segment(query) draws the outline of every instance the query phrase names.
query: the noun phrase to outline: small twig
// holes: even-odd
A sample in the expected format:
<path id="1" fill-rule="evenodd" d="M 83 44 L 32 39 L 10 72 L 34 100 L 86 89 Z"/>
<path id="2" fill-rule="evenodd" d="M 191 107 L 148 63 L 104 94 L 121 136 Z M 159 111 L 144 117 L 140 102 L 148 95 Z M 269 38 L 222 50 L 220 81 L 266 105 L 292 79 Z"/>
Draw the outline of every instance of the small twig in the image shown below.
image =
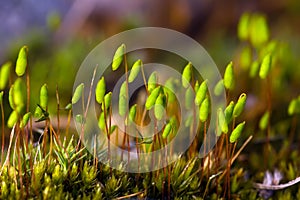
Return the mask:
<path id="1" fill-rule="evenodd" d="M 279 190 L 284 189 L 288 187 L 292 186 L 300 182 L 300 177 L 297 177 L 297 178 L 284 184 L 274 185 L 266 185 L 262 183 L 253 183 L 253 187 L 258 188 L 256 189 L 267 190 Z"/>

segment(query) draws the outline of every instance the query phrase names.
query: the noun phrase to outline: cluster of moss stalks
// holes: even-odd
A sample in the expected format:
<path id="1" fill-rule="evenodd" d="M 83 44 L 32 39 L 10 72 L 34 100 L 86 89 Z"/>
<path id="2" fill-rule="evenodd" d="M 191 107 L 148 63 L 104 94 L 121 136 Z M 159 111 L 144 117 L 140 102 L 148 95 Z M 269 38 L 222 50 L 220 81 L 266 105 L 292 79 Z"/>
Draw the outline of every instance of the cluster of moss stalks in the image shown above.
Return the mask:
<path id="1" fill-rule="evenodd" d="M 259 77 L 265 84 L 265 89 L 266 108 L 258 124 L 260 133 L 266 138 L 262 159 L 272 160 L 272 145 L 270 141 L 274 130 L 271 125 L 272 103 L 272 71 L 279 67 L 282 54 L 280 42 L 269 39 L 269 32 L 265 17 L 259 14 L 245 13 L 241 18 L 238 27 L 238 33 L 239 39 L 245 42 L 237 65 L 230 61 L 224 72 L 224 77 L 214 88 L 213 95 L 218 96 L 225 92 L 227 103 L 225 109 L 219 108 L 217 114 L 217 134 L 220 138 L 214 149 L 203 158 L 198 158 L 199 143 L 206 140 L 210 117 L 210 95 L 208 89 L 209 80 L 200 81 L 194 75 L 192 63 L 188 63 L 182 70 L 182 82 L 169 82 L 170 89 L 180 83 L 186 89 L 185 100 L 186 109 L 193 109 L 198 108 L 198 119 L 186 118 L 185 125 L 188 133 L 194 125 L 195 120 L 199 120 L 201 127 L 198 129 L 196 139 L 188 150 L 173 163 L 162 169 L 146 173 L 129 173 L 125 170 L 128 163 L 124 162 L 117 169 L 113 169 L 103 164 L 83 146 L 77 134 L 71 133 L 69 129 L 73 105 L 78 103 L 82 97 L 85 85 L 81 84 L 76 88 L 70 104 L 63 108 L 60 106 L 58 90 L 56 94 L 58 126 L 54 127 L 48 111 L 48 89 L 46 84 L 41 87 L 40 94 L 40 101 L 32 115 L 30 111 L 30 79 L 28 71 L 27 55 L 28 51 L 26 45 L 20 49 L 15 68 L 15 73 L 11 73 L 12 63 L 8 62 L 1 67 L 0 76 L 0 95 L 2 134 L 0 181 L 0 199 L 131 199 L 216 199 L 220 198 L 231 199 L 253 199 L 260 198 L 261 191 L 253 188 L 252 181 L 263 182 L 263 173 L 262 169 L 253 179 L 247 178 L 245 170 L 239 166 L 232 167 L 238 157 L 251 140 L 253 136 L 245 131 L 246 122 L 239 119 L 244 110 L 248 96 L 244 92 L 236 98 L 235 93 L 237 79 L 235 74 L 237 66 L 249 72 L 249 77 L 254 78 Z M 167 89 L 157 84 L 157 77 L 155 73 L 151 74 L 147 81 L 143 72 L 143 63 L 139 60 L 135 62 L 129 75 L 125 47 L 122 43 L 115 53 L 112 63 L 112 71 L 118 70 L 120 66 L 125 65 L 126 79 L 121 87 L 119 97 L 119 114 L 126 117 L 126 123 L 143 119 L 138 113 L 136 104 L 127 110 L 122 101 L 128 101 L 128 84 L 136 78 L 137 74 L 142 73 L 148 97 L 143 108 L 145 112 L 153 111 L 157 122 L 163 119 L 163 108 L 168 110 L 178 102 L 171 101 L 172 93 Z M 111 102 L 111 92 L 106 92 L 104 76 L 97 83 L 95 94 L 96 100 L 101 106 L 101 112 L 99 116 L 99 128 L 106 133 L 108 138 L 118 128 L 110 124 Z M 175 137 L 178 126 L 177 118 L 170 115 L 160 135 L 145 140 L 138 139 L 136 148 L 140 151 L 151 152 L 156 148 L 160 148 L 161 142 L 166 144 Z M 295 169 L 299 164 L 294 160 L 290 165 L 285 162 L 279 162 L 280 170 L 287 175 L 285 180 L 295 179 L 298 174 Z M 295 187 L 276 193 L 276 197 L 280 199 L 287 199 L 300 198 L 300 191 Z M 295 122 L 300 111 L 300 97 L 296 97 L 291 102 L 288 109 L 288 114 L 294 117 Z M 34 140 L 32 123 L 35 118 L 37 122 L 44 123 L 44 128 L 38 141 Z M 66 109 L 69 113 L 67 126 L 61 129 L 59 125 L 60 111 Z M 8 102 L 12 111 L 5 122 L 3 102 Z M 85 113 L 76 116 L 76 121 L 84 125 Z M 8 142 L 4 134 L 7 128 L 11 130 Z M 273 167 L 276 163 L 267 161 L 266 168 Z M 281 153 L 281 157 L 289 152 L 287 146 Z M 123 146 L 129 140 L 125 133 Z M 298 154 L 296 150 L 292 155 L 296 158 Z M 294 137 L 295 127 L 290 132 Z M 293 136 L 289 142 L 293 143 Z"/>

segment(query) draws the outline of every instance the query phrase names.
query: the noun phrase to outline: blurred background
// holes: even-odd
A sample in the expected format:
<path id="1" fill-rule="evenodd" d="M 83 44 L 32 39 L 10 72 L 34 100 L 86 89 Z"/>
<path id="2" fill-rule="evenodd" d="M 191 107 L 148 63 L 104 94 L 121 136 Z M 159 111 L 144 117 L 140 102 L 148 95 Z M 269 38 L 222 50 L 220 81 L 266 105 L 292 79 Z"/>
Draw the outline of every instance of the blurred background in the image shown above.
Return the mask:
<path id="1" fill-rule="evenodd" d="M 284 70 L 279 71 L 283 76 L 282 80 L 275 82 L 278 86 L 277 90 L 282 92 L 274 92 L 274 101 L 272 105 L 279 114 L 285 116 L 285 110 L 291 98 L 299 94 L 300 82 L 299 77 L 300 27 L 300 1 L 294 0 L 279 0 L 275 2 L 266 0 L 230 0 L 226 1 L 208 0 L 138 0 L 122 1 L 100 0 L 74 0 L 46 0 L 42 1 L 30 0 L 12 0 L 8 1 L 0 1 L 0 18 L 1 22 L 0 37 L 0 65 L 8 60 L 15 61 L 20 47 L 26 44 L 29 48 L 29 62 L 33 102 L 38 102 L 38 95 L 40 87 L 46 82 L 49 87 L 50 95 L 55 98 L 55 89 L 57 84 L 62 96 L 61 100 L 63 105 L 70 101 L 73 84 L 77 70 L 85 57 L 97 44 L 109 37 L 122 31 L 138 27 L 151 26 L 170 28 L 184 33 L 198 41 L 206 49 L 222 72 L 227 64 L 232 60 L 235 62 L 243 45 L 237 38 L 237 26 L 240 16 L 245 12 L 259 12 L 266 16 L 270 30 L 271 38 L 282 41 L 286 44 L 289 53 L 284 64 Z M 249 109 L 255 106 L 258 111 L 250 113 L 250 118 L 262 114 L 263 110 L 256 104 L 258 100 L 254 94 L 252 99 L 250 93 L 260 86 L 255 84 L 255 80 L 243 79 L 238 85 L 236 97 L 242 92 L 250 91 L 249 100 Z M 235 73 L 242 73 L 237 65 Z"/>

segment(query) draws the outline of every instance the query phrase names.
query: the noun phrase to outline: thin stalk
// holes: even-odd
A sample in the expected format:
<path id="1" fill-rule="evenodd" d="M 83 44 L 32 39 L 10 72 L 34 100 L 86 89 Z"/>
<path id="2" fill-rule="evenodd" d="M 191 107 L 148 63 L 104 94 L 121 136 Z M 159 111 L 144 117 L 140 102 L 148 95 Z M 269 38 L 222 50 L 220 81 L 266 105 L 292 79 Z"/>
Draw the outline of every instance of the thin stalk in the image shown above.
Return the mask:
<path id="1" fill-rule="evenodd" d="M 72 109 L 70 109 L 68 113 L 67 123 L 66 126 L 65 135 L 68 136 L 70 126 L 72 113 Z"/>
<path id="2" fill-rule="evenodd" d="M 57 133 L 59 137 L 60 134 L 60 101 L 58 89 L 58 85 L 56 85 L 56 93 L 57 107 Z"/>
<path id="3" fill-rule="evenodd" d="M 290 132 L 289 135 L 289 142 L 291 146 L 292 144 L 293 143 L 296 130 L 297 126 L 297 117 L 295 114 L 292 119 Z M 299 145 L 299 150 L 298 150 L 300 153 L 300 147 Z"/>
<path id="4" fill-rule="evenodd" d="M 105 127 L 107 136 L 108 138 L 108 160 L 110 164 L 110 154 L 111 156 L 110 147 L 110 129 L 107 121 L 107 117 L 106 108 L 105 101 L 103 101 L 104 111 L 103 109 L 104 115 Z"/>
<path id="5" fill-rule="evenodd" d="M 93 74 L 90 85 L 89 93 L 87 101 L 86 108 L 84 112 L 84 120 L 86 119 L 90 103 L 92 95 L 92 90 L 93 86 L 96 73 L 97 69 L 98 66 L 97 65 L 94 69 Z M 80 138 L 78 142 L 77 148 L 76 149 L 78 150 L 80 146 L 80 142 L 83 138 L 84 140 L 84 124 L 82 124 L 81 127 L 81 131 Z M 82 98 L 83 106 L 83 111 L 84 109 L 84 97 Z"/>
<path id="6" fill-rule="evenodd" d="M 267 107 L 269 114 L 269 116 L 271 116 L 272 106 L 272 99 L 271 82 L 271 78 L 269 74 L 267 77 Z M 267 154 L 266 156 L 268 157 L 270 141 L 268 140 L 270 140 L 271 124 L 270 118 L 272 117 L 270 117 L 268 118 L 267 135 Z"/>
<path id="7" fill-rule="evenodd" d="M 126 103 L 130 102 L 128 100 L 128 88 L 129 84 L 128 77 L 128 69 L 127 58 L 126 54 L 124 54 L 124 58 L 125 74 L 126 90 L 126 94 L 125 99 L 126 97 Z M 123 152 L 125 148 L 125 146 L 127 139 L 128 135 L 127 137 L 127 125 L 128 124 L 124 123 L 124 133 L 122 145 L 122 149 L 123 149 L 121 153 L 121 160 L 123 160 Z M 129 167 L 130 152 L 130 148 L 128 144 L 127 148 L 128 154 L 128 165 Z M 128 119 L 128 106 L 126 106 L 125 120 L 126 119 Z"/>
<path id="8" fill-rule="evenodd" d="M 20 185 L 21 193 L 21 197 L 23 197 L 23 184 L 22 169 L 21 162 L 20 147 L 20 130 L 18 127 L 18 130 L 16 138 L 17 153 L 18 163 L 18 170 Z"/>

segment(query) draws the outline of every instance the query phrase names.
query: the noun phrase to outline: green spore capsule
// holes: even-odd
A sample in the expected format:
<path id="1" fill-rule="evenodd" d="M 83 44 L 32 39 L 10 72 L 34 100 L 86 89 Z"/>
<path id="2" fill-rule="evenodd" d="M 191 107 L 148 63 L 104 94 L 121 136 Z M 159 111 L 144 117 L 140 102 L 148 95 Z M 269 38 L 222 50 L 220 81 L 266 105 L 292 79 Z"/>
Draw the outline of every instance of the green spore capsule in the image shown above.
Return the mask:
<path id="1" fill-rule="evenodd" d="M 232 100 L 226 108 L 224 112 L 225 114 L 225 119 L 227 124 L 228 124 L 232 121 L 233 117 L 233 112 L 235 105 L 233 101 Z"/>
<path id="2" fill-rule="evenodd" d="M 206 94 L 208 90 L 207 85 L 207 80 L 203 81 L 200 85 L 198 90 L 197 91 L 195 99 L 195 104 L 199 106 L 200 104 L 201 106 L 201 104 L 206 97 Z"/>
<path id="3" fill-rule="evenodd" d="M 269 120 L 270 115 L 268 111 L 266 112 L 265 112 L 263 116 L 261 118 L 259 122 L 259 126 L 260 130 L 265 130 L 267 128 Z"/>
<path id="4" fill-rule="evenodd" d="M 145 106 L 147 110 L 150 110 L 151 108 L 155 103 L 157 98 L 161 91 L 161 86 L 159 86 L 155 88 L 148 97 L 146 101 Z"/>
<path id="5" fill-rule="evenodd" d="M 100 105 L 103 101 L 103 99 L 106 92 L 106 85 L 104 77 L 102 77 L 98 82 L 96 86 L 95 92 L 96 98 L 96 100 Z"/>
<path id="6" fill-rule="evenodd" d="M 140 59 L 138 60 L 134 63 L 130 72 L 130 74 L 128 78 L 128 82 L 130 83 L 134 81 L 139 73 L 143 63 L 142 62 Z"/>
<path id="7" fill-rule="evenodd" d="M 219 130 L 220 128 L 221 132 L 219 132 L 218 136 L 220 136 L 222 131 L 222 133 L 228 133 L 228 124 L 227 124 L 223 110 L 220 107 L 218 110 L 218 118 Z"/>
<path id="8" fill-rule="evenodd" d="M 247 12 L 245 12 L 241 17 L 238 24 L 238 35 L 239 39 L 243 41 L 247 40 L 249 36 L 248 37 L 249 28 L 250 18 L 250 14 Z"/>
<path id="9" fill-rule="evenodd" d="M 236 127 L 232 132 L 230 136 L 230 143 L 233 143 L 237 141 L 237 140 L 240 136 L 243 130 L 245 125 L 245 121 L 241 123 L 236 126 Z"/>
<path id="10" fill-rule="evenodd" d="M 14 96 L 13 98 L 14 94 L 13 95 L 14 91 L 14 85 L 11 85 L 10 89 L 9 90 L 9 103 L 11 108 L 14 109 L 16 108 L 16 106 L 14 102 Z"/>
<path id="11" fill-rule="evenodd" d="M 167 123 L 163 131 L 162 135 L 163 139 L 166 139 L 168 137 L 172 130 L 172 126 L 171 123 Z"/>
<path id="12" fill-rule="evenodd" d="M 248 96 L 244 93 L 242 94 L 241 94 L 234 108 L 233 113 L 233 117 L 235 118 L 239 116 L 243 111 L 246 103 L 247 97 Z"/>
<path id="13" fill-rule="evenodd" d="M 118 47 L 113 57 L 112 65 L 112 69 L 113 71 L 117 70 L 120 66 L 121 62 L 122 64 L 124 54 L 125 52 L 125 44 L 122 44 L 122 45 Z"/>
<path id="14" fill-rule="evenodd" d="M 66 110 L 70 110 L 72 107 L 72 103 L 70 103 L 66 105 L 65 108 Z"/>
<path id="15" fill-rule="evenodd" d="M 98 125 L 101 130 L 104 131 L 106 130 L 106 126 L 105 121 L 104 112 L 101 112 L 98 122 Z"/>
<path id="16" fill-rule="evenodd" d="M 0 90 L 6 89 L 5 88 L 8 82 L 10 73 L 10 69 L 12 64 L 11 62 L 5 62 L 7 63 L 3 64 L 0 70 Z"/>
<path id="17" fill-rule="evenodd" d="M 205 122 L 208 118 L 210 106 L 210 103 L 208 98 L 205 98 L 201 104 L 200 107 L 199 114 L 199 118 L 201 122 Z"/>
<path id="18" fill-rule="evenodd" d="M 156 88 L 157 80 L 158 80 L 157 73 L 155 70 L 154 72 L 152 72 L 148 79 L 148 87 L 147 87 L 149 92 L 151 93 L 153 89 L 154 90 Z"/>
<path id="19" fill-rule="evenodd" d="M 127 96 L 127 85 L 125 81 L 124 81 L 121 86 L 120 88 L 120 92 L 119 95 L 122 96 L 120 95 L 124 96 Z"/>
<path id="20" fill-rule="evenodd" d="M 24 46 L 20 49 L 16 63 L 16 66 L 15 71 L 18 76 L 23 76 L 26 70 L 27 64 L 27 54 L 28 50 L 27 46 Z"/>
<path id="21" fill-rule="evenodd" d="M 24 106 L 25 108 L 26 100 L 26 86 L 22 79 L 21 78 L 17 78 L 14 84 L 13 84 L 14 86 L 11 92 L 12 92 L 13 104 L 16 107 L 12 108 L 15 109 L 19 114 L 22 113 Z"/>
<path id="22" fill-rule="evenodd" d="M 248 69 L 249 65 L 250 66 L 252 59 L 252 55 L 251 48 L 248 46 L 247 46 L 243 48 L 241 52 L 240 59 L 240 66 L 244 69 Z"/>
<path id="23" fill-rule="evenodd" d="M 154 114 L 156 118 L 156 119 L 161 120 L 163 118 L 164 114 L 165 102 L 165 98 L 163 94 L 160 94 L 157 98 L 155 102 L 154 109 Z"/>
<path id="24" fill-rule="evenodd" d="M 260 68 L 260 64 L 256 59 L 251 65 L 250 67 L 249 76 L 252 78 L 256 77 L 256 75 L 257 75 Z"/>
<path id="25" fill-rule="evenodd" d="M 48 89 L 47 84 L 45 84 L 41 87 L 40 92 L 40 104 L 42 108 L 46 110 L 46 109 L 48 105 Z"/>
<path id="26" fill-rule="evenodd" d="M 235 85 L 235 79 L 233 67 L 233 63 L 231 61 L 227 66 L 225 70 L 224 77 L 224 85 L 227 90 L 233 90 Z"/>
<path id="27" fill-rule="evenodd" d="M 185 93 L 185 106 L 187 110 L 192 109 L 194 100 L 195 97 L 194 92 L 192 88 L 193 87 L 188 87 L 188 88 Z"/>
<path id="28" fill-rule="evenodd" d="M 255 47 L 259 47 L 266 43 L 268 41 L 269 37 L 269 29 L 266 20 L 265 16 L 264 16 L 260 14 L 255 14 L 251 16 L 249 31 L 250 40 L 251 44 Z"/>
<path id="29" fill-rule="evenodd" d="M 27 124 L 31 116 L 31 112 L 29 112 L 24 115 L 20 124 L 20 128 L 24 128 Z"/>
<path id="30" fill-rule="evenodd" d="M 78 85 L 75 90 L 71 101 L 72 104 L 76 104 L 82 96 L 84 87 L 84 84 L 82 83 Z"/>
<path id="31" fill-rule="evenodd" d="M 126 96 L 122 95 L 119 95 L 119 113 L 122 117 L 123 116 L 126 114 L 127 110 L 127 104 L 128 104 Z"/>
<path id="32" fill-rule="evenodd" d="M 134 122 L 135 120 L 137 109 L 137 104 L 135 104 L 130 108 L 129 113 L 129 118 L 131 122 Z"/>
<path id="33" fill-rule="evenodd" d="M 192 75 L 192 65 L 190 61 L 185 67 L 182 73 L 182 85 L 185 89 L 186 88 L 189 86 L 189 82 L 191 81 Z"/>
<path id="34" fill-rule="evenodd" d="M 11 128 L 17 123 L 18 119 L 18 115 L 17 111 L 14 110 L 14 112 L 13 110 L 9 117 L 7 123 L 8 128 Z"/>
<path id="35" fill-rule="evenodd" d="M 173 81 L 173 80 L 174 79 L 170 78 L 165 82 L 165 84 L 163 88 L 165 94 L 167 98 L 167 100 L 169 103 L 173 103 L 176 99 L 176 97 L 174 93 L 175 91 L 175 87 Z"/>
<path id="36" fill-rule="evenodd" d="M 101 107 L 103 111 L 105 108 L 108 109 L 110 107 L 111 101 L 112 92 L 107 93 L 104 97 L 104 104 L 103 102 Z M 105 107 L 104 109 L 104 105 L 105 103 Z"/>
<path id="37" fill-rule="evenodd" d="M 221 94 L 225 92 L 224 83 L 222 78 L 215 86 L 214 89 L 214 93 L 216 96 L 220 96 Z"/>
<path id="38" fill-rule="evenodd" d="M 271 68 L 272 63 L 272 59 L 271 54 L 267 54 L 263 59 L 260 67 L 259 76 L 261 79 L 265 79 L 268 75 Z"/>
<path id="39" fill-rule="evenodd" d="M 295 114 L 300 114 L 300 99 L 299 97 L 294 99 L 290 102 L 290 103 L 288 107 L 288 114 L 291 116 Z"/>

